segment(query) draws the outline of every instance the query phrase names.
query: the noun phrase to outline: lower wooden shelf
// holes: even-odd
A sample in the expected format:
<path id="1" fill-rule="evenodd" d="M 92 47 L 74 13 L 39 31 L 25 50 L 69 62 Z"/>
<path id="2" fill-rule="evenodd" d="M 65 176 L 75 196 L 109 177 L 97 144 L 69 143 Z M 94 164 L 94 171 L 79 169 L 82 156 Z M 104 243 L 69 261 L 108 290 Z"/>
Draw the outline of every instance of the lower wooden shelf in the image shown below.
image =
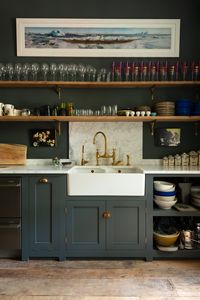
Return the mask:
<path id="1" fill-rule="evenodd" d="M 138 116 L 140 117 L 133 116 L 135 117 L 127 116 L 129 117 L 123 116 L 0 116 L 0 122 L 52 122 L 56 121 L 63 122 L 200 122 L 200 116 L 160 116 L 152 117 L 154 116 L 146 117 L 148 116 L 142 117 Z"/>

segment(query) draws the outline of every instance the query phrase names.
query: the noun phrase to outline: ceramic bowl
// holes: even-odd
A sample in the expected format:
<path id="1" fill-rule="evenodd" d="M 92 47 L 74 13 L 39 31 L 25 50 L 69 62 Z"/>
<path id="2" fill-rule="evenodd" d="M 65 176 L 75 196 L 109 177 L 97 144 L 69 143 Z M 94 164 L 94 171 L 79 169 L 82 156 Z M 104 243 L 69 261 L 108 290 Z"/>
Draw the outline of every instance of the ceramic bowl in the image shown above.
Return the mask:
<path id="1" fill-rule="evenodd" d="M 167 192 L 175 191 L 175 184 L 170 182 L 164 181 L 155 181 L 153 182 L 154 184 L 154 188 L 156 191 Z"/>
<path id="2" fill-rule="evenodd" d="M 175 232 L 177 233 L 166 235 L 168 234 L 162 234 L 155 232 L 153 233 L 154 239 L 156 243 L 157 244 L 161 246 L 169 246 L 174 245 L 177 240 L 179 236 L 180 232 Z"/>
<path id="3" fill-rule="evenodd" d="M 165 202 L 174 201 L 176 197 L 176 195 L 170 196 L 164 196 L 154 195 L 154 199 L 156 200 Z"/>
<path id="4" fill-rule="evenodd" d="M 169 196 L 175 196 L 176 195 L 176 191 L 167 191 L 169 192 L 165 191 L 166 192 L 160 191 L 156 191 L 155 189 L 154 193 L 155 195 L 168 197 Z"/>
<path id="5" fill-rule="evenodd" d="M 169 200 L 171 201 L 167 200 L 165 201 L 157 199 L 154 199 L 154 202 L 162 209 L 171 209 L 171 207 L 175 205 L 177 201 L 176 197 L 174 200 Z"/>

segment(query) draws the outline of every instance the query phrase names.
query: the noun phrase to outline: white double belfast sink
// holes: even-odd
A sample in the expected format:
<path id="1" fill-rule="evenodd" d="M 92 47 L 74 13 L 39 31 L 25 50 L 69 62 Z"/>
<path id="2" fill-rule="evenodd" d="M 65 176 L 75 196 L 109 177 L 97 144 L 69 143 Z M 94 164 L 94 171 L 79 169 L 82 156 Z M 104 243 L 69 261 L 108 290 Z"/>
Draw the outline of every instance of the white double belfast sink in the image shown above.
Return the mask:
<path id="1" fill-rule="evenodd" d="M 76 166 L 68 171 L 67 177 L 68 195 L 75 196 L 87 196 L 85 195 L 92 196 L 144 196 L 145 192 L 145 175 L 143 169 L 139 168 L 119 166 Z"/>

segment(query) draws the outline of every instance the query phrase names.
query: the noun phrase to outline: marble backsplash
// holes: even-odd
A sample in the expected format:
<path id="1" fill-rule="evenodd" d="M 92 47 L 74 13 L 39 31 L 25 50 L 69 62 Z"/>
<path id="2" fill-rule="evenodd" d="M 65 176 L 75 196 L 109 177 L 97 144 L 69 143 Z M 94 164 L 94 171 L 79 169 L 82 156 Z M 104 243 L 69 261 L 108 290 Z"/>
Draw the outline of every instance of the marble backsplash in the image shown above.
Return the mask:
<path id="1" fill-rule="evenodd" d="M 104 139 L 102 135 L 98 135 L 96 139 L 96 145 L 93 144 L 93 137 L 97 131 L 103 131 L 107 137 L 109 153 L 112 153 L 112 149 L 115 148 L 116 150 L 116 160 L 123 161 L 125 165 L 127 161 L 126 155 L 130 155 L 130 163 L 135 165 L 143 163 L 142 154 L 142 145 L 143 123 L 141 122 L 130 123 L 122 122 L 114 123 L 116 122 L 84 122 L 82 123 L 74 122 L 69 124 L 69 156 L 71 160 L 75 160 L 77 164 L 80 164 L 81 156 L 81 151 L 82 145 L 84 145 L 85 151 L 84 159 L 88 160 L 90 165 L 95 165 L 96 163 L 95 153 L 97 147 L 101 153 L 103 153 L 104 147 Z M 111 164 L 113 159 L 108 159 L 100 158 L 100 164 Z"/>

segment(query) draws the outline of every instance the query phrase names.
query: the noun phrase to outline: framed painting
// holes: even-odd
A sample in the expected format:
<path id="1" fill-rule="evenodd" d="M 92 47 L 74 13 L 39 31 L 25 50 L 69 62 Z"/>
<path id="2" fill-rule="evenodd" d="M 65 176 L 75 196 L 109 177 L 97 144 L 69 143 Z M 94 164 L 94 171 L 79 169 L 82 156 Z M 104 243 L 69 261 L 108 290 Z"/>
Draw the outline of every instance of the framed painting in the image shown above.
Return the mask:
<path id="1" fill-rule="evenodd" d="M 180 19 L 42 19 L 36 19 L 16 18 L 16 24 L 17 46 L 17 56 L 32 56 L 55 57 L 179 57 L 180 30 Z"/>
<path id="2" fill-rule="evenodd" d="M 31 145 L 34 147 L 55 147 L 56 145 L 56 133 L 55 129 L 32 129 L 31 131 L 30 129 Z"/>
<path id="3" fill-rule="evenodd" d="M 159 128 L 155 129 L 155 145 L 158 146 L 162 146 L 175 147 L 180 145 L 181 141 L 181 129 L 179 128 Z"/>

